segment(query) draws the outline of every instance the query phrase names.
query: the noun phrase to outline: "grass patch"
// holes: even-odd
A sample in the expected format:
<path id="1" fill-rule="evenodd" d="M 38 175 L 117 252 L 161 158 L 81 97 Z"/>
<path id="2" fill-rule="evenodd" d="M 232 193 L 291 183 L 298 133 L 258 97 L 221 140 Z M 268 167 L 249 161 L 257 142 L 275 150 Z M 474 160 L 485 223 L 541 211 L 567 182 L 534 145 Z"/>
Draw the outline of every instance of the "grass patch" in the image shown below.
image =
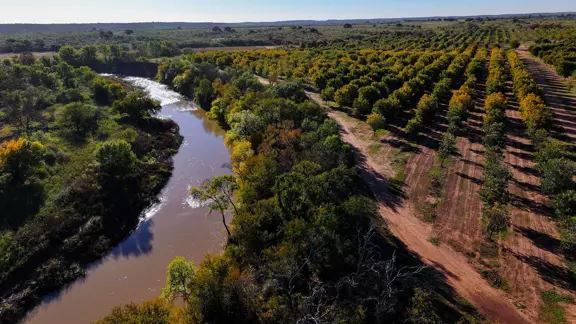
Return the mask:
<path id="1" fill-rule="evenodd" d="M 440 239 L 437 237 L 431 237 L 429 240 L 429 242 L 436 246 L 439 246 L 440 244 Z"/>
<path id="2" fill-rule="evenodd" d="M 541 291 L 541 295 L 543 303 L 540 309 L 540 317 L 543 322 L 554 324 L 558 324 L 567 323 L 565 316 L 565 310 L 558 303 L 572 303 L 573 299 L 569 296 L 561 294 L 553 290 L 546 291 Z"/>
<path id="3" fill-rule="evenodd" d="M 547 323 L 554 324 L 562 324 L 567 323 L 565 316 L 565 311 L 562 307 L 555 303 L 544 303 L 540 309 L 540 317 L 542 321 Z"/>
<path id="4" fill-rule="evenodd" d="M 572 261 L 567 261 L 566 264 L 569 271 L 572 277 L 572 279 L 576 280 L 576 262 Z"/>
<path id="5" fill-rule="evenodd" d="M 547 303 L 558 303 L 562 302 L 567 303 L 572 303 L 573 301 L 571 297 L 566 295 L 559 294 L 559 293 L 553 290 L 549 290 L 547 291 L 543 291 L 541 292 L 541 296 L 544 302 Z"/>
<path id="6" fill-rule="evenodd" d="M 473 306 L 468 300 L 463 297 L 459 295 L 456 296 L 456 301 L 460 304 L 464 306 L 470 307 L 474 307 Z"/>
<path id="7" fill-rule="evenodd" d="M 371 144 L 368 148 L 368 152 L 370 156 L 373 156 L 377 154 L 380 150 L 382 146 L 378 143 L 373 143 L 375 144 Z"/>
<path id="8" fill-rule="evenodd" d="M 431 223 L 435 221 L 437 217 L 436 208 L 435 204 L 427 203 L 429 202 L 423 202 L 425 203 L 417 204 L 416 208 L 422 219 L 426 222 L 427 222 Z"/>
<path id="9" fill-rule="evenodd" d="M 391 186 L 396 190 L 401 191 L 404 185 L 406 176 L 405 171 L 405 167 L 411 155 L 411 154 L 407 153 L 402 154 L 394 154 L 394 157 L 392 161 L 392 165 L 395 171 L 395 175 L 390 181 Z"/>
<path id="10" fill-rule="evenodd" d="M 438 166 L 434 166 L 436 167 L 431 168 L 428 173 L 430 177 L 429 192 L 431 195 L 438 198 L 442 196 L 442 192 L 445 180 L 445 174 L 444 169 Z"/>
<path id="11" fill-rule="evenodd" d="M 475 256 L 475 253 L 467 250 L 458 243 L 452 240 L 448 240 L 448 245 L 449 245 L 456 251 L 467 255 L 471 253 L 473 255 L 472 258 L 476 257 Z"/>
<path id="12" fill-rule="evenodd" d="M 374 135 L 375 139 L 375 140 L 379 140 L 380 137 L 385 136 L 389 134 L 389 131 L 388 131 L 384 129 L 378 129 L 377 131 L 376 129 L 375 137 Z"/>
<path id="13" fill-rule="evenodd" d="M 473 259 L 477 258 L 476 257 L 476 253 L 473 251 L 468 251 L 466 252 L 465 253 L 465 254 L 468 258 Z"/>
<path id="14" fill-rule="evenodd" d="M 573 299 L 569 296 L 561 294 L 553 290 L 546 291 L 542 291 L 541 295 L 543 303 L 540 309 L 540 317 L 543 322 L 554 324 L 558 324 L 567 323 L 565 316 L 565 311 L 563 307 L 558 304 L 561 303 L 572 303 Z"/>

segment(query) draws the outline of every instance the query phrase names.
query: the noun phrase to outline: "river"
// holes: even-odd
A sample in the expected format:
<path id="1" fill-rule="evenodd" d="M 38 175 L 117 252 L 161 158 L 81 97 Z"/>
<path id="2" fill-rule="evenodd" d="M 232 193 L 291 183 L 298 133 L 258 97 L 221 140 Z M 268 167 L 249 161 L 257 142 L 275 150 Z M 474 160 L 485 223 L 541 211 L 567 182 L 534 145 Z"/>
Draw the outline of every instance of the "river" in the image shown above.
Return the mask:
<path id="1" fill-rule="evenodd" d="M 129 77 L 127 81 L 142 88 L 153 98 L 162 103 L 161 117 L 173 119 L 180 127 L 180 133 L 184 138 L 183 143 L 174 158 L 174 168 L 171 178 L 160 195 L 160 201 L 144 213 L 142 223 L 125 241 L 118 246 L 104 259 L 90 267 L 85 278 L 79 280 L 60 293 L 45 298 L 44 302 L 31 312 L 24 322 L 31 324 L 44 324 L 48 323 L 69 324 L 91 323 L 107 315 L 114 306 L 151 299 L 159 296 L 164 285 L 166 268 L 169 262 L 176 256 L 181 256 L 199 263 L 205 254 L 221 252 L 225 239 L 221 219 L 217 214 L 207 215 L 207 209 L 190 199 L 187 194 L 190 185 L 196 185 L 207 178 L 231 172 L 225 165 L 229 165 L 229 151 L 223 143 L 224 131 L 214 122 L 208 119 L 203 111 L 181 98 L 181 96 L 158 83 L 146 79 Z"/>

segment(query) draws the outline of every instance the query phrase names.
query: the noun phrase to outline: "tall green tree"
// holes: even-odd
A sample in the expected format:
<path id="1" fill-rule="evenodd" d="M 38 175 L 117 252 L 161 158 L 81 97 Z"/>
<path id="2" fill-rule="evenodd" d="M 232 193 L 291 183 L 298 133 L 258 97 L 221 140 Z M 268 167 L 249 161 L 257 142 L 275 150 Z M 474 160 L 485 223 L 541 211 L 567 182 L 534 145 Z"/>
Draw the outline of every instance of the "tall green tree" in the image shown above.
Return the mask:
<path id="1" fill-rule="evenodd" d="M 75 103 L 71 103 L 64 106 L 57 112 L 56 117 L 57 123 L 62 130 L 67 132 L 70 131 L 77 138 L 83 139 L 88 135 L 96 130 L 98 126 L 98 121 L 100 117 L 100 111 L 98 107 L 91 105 L 77 102 Z"/>
<path id="2" fill-rule="evenodd" d="M 113 104 L 113 110 L 123 114 L 126 114 L 134 118 L 147 118 L 158 113 L 161 109 L 161 105 L 156 101 L 150 98 L 143 93 L 137 92 L 138 93 L 133 93 L 120 100 L 115 101 Z"/>
<path id="3" fill-rule="evenodd" d="M 104 173 L 114 177 L 119 177 L 130 174 L 132 173 L 137 162 L 137 158 L 133 152 L 130 145 L 126 141 L 120 140 L 114 140 L 112 141 L 108 141 L 98 145 L 95 153 L 99 168 Z"/>
<path id="4" fill-rule="evenodd" d="M 221 175 L 204 181 L 200 187 L 192 186 L 190 189 L 190 196 L 198 200 L 202 203 L 207 203 L 210 211 L 219 211 L 222 217 L 222 221 L 227 233 L 229 239 L 231 234 L 231 233 L 226 222 L 225 214 L 231 205 L 237 215 L 238 214 L 238 210 L 233 200 L 234 191 L 239 188 L 233 175 Z"/>
<path id="5" fill-rule="evenodd" d="M 171 301 L 178 297 L 182 297 L 185 303 L 187 303 L 190 297 L 191 291 L 190 285 L 195 274 L 195 268 L 193 262 L 187 261 L 184 257 L 178 256 L 168 265 L 166 276 L 166 284 L 162 291 L 162 298 Z"/>

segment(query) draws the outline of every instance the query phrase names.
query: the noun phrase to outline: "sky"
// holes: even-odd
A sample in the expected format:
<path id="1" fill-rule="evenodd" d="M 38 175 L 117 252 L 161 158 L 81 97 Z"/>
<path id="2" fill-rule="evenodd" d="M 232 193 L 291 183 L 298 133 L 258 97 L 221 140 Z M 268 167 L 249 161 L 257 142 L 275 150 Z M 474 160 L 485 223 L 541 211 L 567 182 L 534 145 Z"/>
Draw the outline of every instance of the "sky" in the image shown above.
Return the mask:
<path id="1" fill-rule="evenodd" d="M 94 0 L 0 0 L 0 23 L 83 23 L 106 22 L 148 22 L 152 21 L 173 22 L 234 22 L 257 21 L 349 19 L 419 17 L 459 15 L 471 15 L 576 11 L 576 0 L 399 0 L 224 0 Z"/>

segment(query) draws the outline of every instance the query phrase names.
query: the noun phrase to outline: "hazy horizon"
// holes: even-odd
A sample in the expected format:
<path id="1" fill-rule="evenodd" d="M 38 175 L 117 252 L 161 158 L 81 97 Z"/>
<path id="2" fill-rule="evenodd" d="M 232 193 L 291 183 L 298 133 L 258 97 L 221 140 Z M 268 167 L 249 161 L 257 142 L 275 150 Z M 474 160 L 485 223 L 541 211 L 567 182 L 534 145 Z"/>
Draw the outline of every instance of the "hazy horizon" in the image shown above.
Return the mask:
<path id="1" fill-rule="evenodd" d="M 527 1 L 517 0 L 487 0 L 476 3 L 467 3 L 457 0 L 360 0 L 353 2 L 318 0 L 314 1 L 294 0 L 288 3 L 275 0 L 255 0 L 240 2 L 233 0 L 222 0 L 214 3 L 208 2 L 177 0 L 126 0 L 121 3 L 111 0 L 91 1 L 82 3 L 70 0 L 55 0 L 48 2 L 37 0 L 30 0 L 26 2 L 11 2 L 5 5 L 0 13 L 0 23 L 6 24 L 19 23 L 55 24 L 60 23 L 126 23 L 149 22 L 213 22 L 228 23 L 251 22 L 267 22 L 293 20 L 326 20 L 429 17 L 436 16 L 463 16 L 567 12 L 576 11 L 576 0 L 553 0 L 545 2 L 532 0 Z"/>

